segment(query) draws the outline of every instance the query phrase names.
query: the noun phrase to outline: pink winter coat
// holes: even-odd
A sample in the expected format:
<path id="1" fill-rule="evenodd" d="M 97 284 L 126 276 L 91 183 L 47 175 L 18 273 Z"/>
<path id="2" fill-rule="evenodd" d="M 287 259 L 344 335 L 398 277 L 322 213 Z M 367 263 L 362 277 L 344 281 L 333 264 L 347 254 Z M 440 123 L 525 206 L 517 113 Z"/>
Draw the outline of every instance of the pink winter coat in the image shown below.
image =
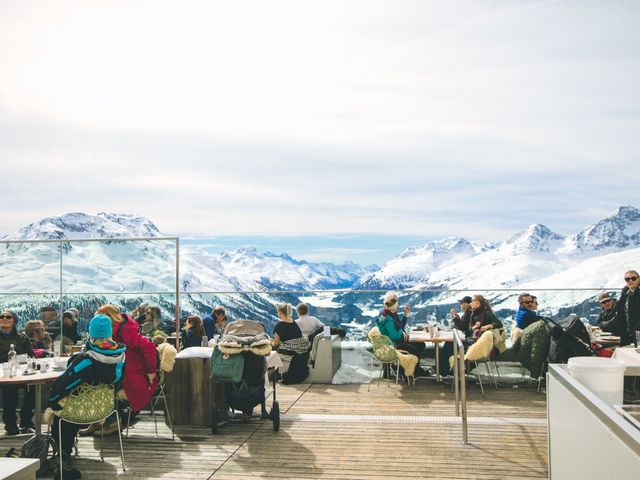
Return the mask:
<path id="1" fill-rule="evenodd" d="M 141 335 L 139 325 L 129 314 L 122 314 L 123 322 L 114 324 L 113 339 L 117 342 L 126 345 L 126 358 L 124 370 L 124 377 L 122 383 L 132 409 L 138 411 L 148 404 L 156 390 L 158 383 L 158 379 L 156 365 L 156 347 L 152 341 Z M 156 373 L 154 383 L 148 384 L 147 373 Z"/>

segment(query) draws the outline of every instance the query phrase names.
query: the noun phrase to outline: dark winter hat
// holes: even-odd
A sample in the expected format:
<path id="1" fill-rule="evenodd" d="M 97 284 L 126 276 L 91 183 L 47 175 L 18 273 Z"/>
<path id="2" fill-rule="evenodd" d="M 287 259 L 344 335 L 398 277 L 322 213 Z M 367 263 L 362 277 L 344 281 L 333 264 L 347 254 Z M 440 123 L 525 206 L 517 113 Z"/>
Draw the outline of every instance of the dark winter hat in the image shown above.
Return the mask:
<path id="1" fill-rule="evenodd" d="M 11 314 L 14 320 L 14 326 L 17 325 L 19 318 L 15 311 L 8 309 L 3 309 L 2 312 L 7 312 Z"/>
<path id="2" fill-rule="evenodd" d="M 76 314 L 70 309 L 68 310 L 66 310 L 63 314 L 63 318 L 69 318 L 73 320 L 76 320 Z"/>
<path id="3" fill-rule="evenodd" d="M 469 296 L 465 296 L 458 300 L 459 303 L 466 303 L 470 304 L 472 300 L 473 299 Z"/>
<path id="4" fill-rule="evenodd" d="M 103 314 L 98 314 L 90 321 L 89 328 L 89 334 L 90 338 L 112 338 L 112 326 L 111 319 L 107 316 Z"/>
<path id="5" fill-rule="evenodd" d="M 598 301 L 601 302 L 605 301 L 606 300 L 613 300 L 613 298 L 606 292 L 602 292 L 599 296 Z"/>

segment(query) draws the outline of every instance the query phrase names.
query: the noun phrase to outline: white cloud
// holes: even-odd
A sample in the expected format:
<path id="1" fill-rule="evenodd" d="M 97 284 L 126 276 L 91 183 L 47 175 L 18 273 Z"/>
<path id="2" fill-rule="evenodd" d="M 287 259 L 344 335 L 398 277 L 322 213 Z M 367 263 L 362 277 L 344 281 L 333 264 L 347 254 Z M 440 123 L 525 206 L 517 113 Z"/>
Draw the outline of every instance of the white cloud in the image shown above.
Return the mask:
<path id="1" fill-rule="evenodd" d="M 637 197 L 636 176 L 628 174 L 637 166 L 640 66 L 636 28 L 640 15 L 633 2 L 423 2 L 361 1 L 308 3 L 291 1 L 180 2 L 158 1 L 105 2 L 30 2 L 17 0 L 0 3 L 0 158 L 5 179 L 1 231 L 9 232 L 40 217 L 72 211 L 115 211 L 145 214 L 167 232 L 259 234 L 370 232 L 439 236 L 457 234 L 478 241 L 500 238 L 533 222 L 541 222 L 562 233 L 570 233 Z"/>

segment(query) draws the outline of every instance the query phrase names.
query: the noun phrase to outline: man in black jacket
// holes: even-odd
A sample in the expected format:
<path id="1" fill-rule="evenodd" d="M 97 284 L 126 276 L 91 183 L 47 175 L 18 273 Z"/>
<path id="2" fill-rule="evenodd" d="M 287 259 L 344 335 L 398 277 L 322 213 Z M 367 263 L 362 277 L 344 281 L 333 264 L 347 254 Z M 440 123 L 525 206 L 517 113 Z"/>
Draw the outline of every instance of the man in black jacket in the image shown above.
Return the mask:
<path id="1" fill-rule="evenodd" d="M 625 273 L 624 278 L 626 285 L 622 290 L 620 298 L 618 302 L 618 316 L 620 328 L 621 346 L 632 344 L 638 345 L 638 336 L 640 333 L 640 276 L 636 270 L 630 270 Z"/>
<path id="2" fill-rule="evenodd" d="M 597 326 L 604 332 L 608 332 L 620 336 L 620 328 L 618 320 L 618 309 L 616 300 L 607 293 L 605 291 L 599 295 L 599 303 L 602 309 L 602 310 L 597 321 Z"/>
<path id="3" fill-rule="evenodd" d="M 466 336 L 471 337 L 471 330 L 470 319 L 472 312 L 471 306 L 470 305 L 472 300 L 470 296 L 465 296 L 458 300 L 461 308 L 462 316 L 459 315 L 455 308 L 451 308 L 450 314 L 451 313 L 455 328 L 465 333 Z"/>

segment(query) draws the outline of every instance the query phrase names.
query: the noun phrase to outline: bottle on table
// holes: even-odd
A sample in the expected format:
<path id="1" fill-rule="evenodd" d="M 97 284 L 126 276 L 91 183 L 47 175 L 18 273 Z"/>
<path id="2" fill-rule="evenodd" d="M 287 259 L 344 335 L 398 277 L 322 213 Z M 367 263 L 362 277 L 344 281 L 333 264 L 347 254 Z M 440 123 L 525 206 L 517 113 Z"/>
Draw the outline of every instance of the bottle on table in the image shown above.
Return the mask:
<path id="1" fill-rule="evenodd" d="M 17 355 L 14 344 L 10 344 L 10 351 L 8 352 L 9 374 L 10 377 L 14 377 L 17 376 L 18 366 Z"/>

